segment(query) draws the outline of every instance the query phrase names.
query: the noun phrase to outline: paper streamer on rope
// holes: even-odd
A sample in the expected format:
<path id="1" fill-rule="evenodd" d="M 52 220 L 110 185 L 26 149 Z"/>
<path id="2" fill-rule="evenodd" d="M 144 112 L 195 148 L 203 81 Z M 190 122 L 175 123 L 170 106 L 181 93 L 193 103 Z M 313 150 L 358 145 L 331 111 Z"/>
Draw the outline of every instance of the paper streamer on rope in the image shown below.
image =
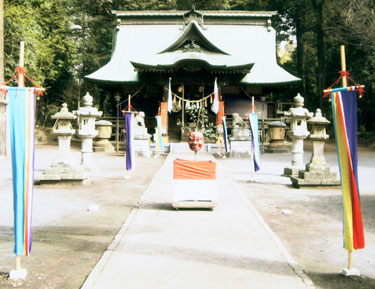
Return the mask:
<path id="1" fill-rule="evenodd" d="M 159 153 L 164 151 L 163 141 L 162 136 L 162 131 L 161 116 L 156 116 L 157 126 L 157 141 L 158 151 Z"/>
<path id="2" fill-rule="evenodd" d="M 32 214 L 33 189 L 34 177 L 34 155 L 35 115 L 35 92 L 34 88 L 13 88 L 7 87 L 9 104 L 9 118 L 13 181 L 13 196 L 14 218 L 15 247 L 14 251 L 17 256 L 28 256 L 31 250 L 32 238 L 31 228 Z"/>
<path id="3" fill-rule="evenodd" d="M 222 119 L 223 128 L 224 140 L 225 149 L 226 153 L 229 153 L 229 146 L 227 130 L 226 118 L 227 117 L 223 116 Z"/>
<path id="4" fill-rule="evenodd" d="M 132 146 L 133 138 L 133 130 L 132 132 L 134 118 L 133 117 L 133 112 L 126 112 L 125 115 L 125 119 L 126 139 L 126 170 L 132 170 L 133 166 L 133 158 L 134 154 Z"/>
<path id="5" fill-rule="evenodd" d="M 260 153 L 259 144 L 258 125 L 258 117 L 257 113 L 249 113 L 248 116 L 250 128 L 252 144 L 252 148 L 254 165 L 254 171 L 258 171 L 260 168 Z"/>
<path id="6" fill-rule="evenodd" d="M 342 88 L 341 91 L 336 91 L 331 94 L 331 100 L 335 132 L 337 150 L 340 173 L 343 202 L 344 248 L 349 251 L 364 248 L 365 244 L 360 204 L 360 200 L 358 183 L 357 160 L 357 145 L 358 139 L 357 132 L 358 128 L 357 117 L 357 95 L 356 91 L 347 91 L 349 88 Z"/>
<path id="7" fill-rule="evenodd" d="M 215 77 L 214 88 L 214 98 L 212 108 L 212 113 L 213 111 L 216 115 L 218 113 L 219 107 L 219 93 L 217 84 L 217 80 Z"/>
<path id="8" fill-rule="evenodd" d="M 169 78 L 169 82 L 168 95 L 168 104 L 167 102 L 168 107 L 168 109 L 167 107 L 169 114 L 172 110 L 172 97 L 171 82 L 171 78 Z"/>

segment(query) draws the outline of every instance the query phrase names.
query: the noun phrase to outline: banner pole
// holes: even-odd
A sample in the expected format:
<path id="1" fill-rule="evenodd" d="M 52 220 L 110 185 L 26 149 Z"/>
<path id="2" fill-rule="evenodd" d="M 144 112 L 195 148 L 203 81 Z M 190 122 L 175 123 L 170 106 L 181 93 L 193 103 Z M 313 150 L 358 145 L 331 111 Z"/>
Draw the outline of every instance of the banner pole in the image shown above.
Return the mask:
<path id="1" fill-rule="evenodd" d="M 24 67 L 24 43 L 22 40 L 20 43 L 20 52 L 19 67 L 22 68 Z M 22 70 L 18 72 L 18 87 L 24 87 L 24 74 Z"/>
<path id="2" fill-rule="evenodd" d="M 345 46 L 343 45 L 340 46 L 341 62 L 341 70 L 342 72 L 346 72 L 346 63 L 345 50 Z M 347 87 L 347 76 L 344 74 L 342 77 L 342 87 Z"/>

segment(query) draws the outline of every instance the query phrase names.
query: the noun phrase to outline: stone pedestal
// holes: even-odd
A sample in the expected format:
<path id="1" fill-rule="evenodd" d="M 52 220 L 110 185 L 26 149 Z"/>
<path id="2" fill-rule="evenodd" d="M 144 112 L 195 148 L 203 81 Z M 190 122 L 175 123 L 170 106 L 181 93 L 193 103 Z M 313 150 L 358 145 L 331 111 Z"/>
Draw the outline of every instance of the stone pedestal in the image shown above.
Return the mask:
<path id="1" fill-rule="evenodd" d="M 251 157 L 251 149 L 252 147 L 251 142 L 250 131 L 247 127 L 246 122 L 240 117 L 238 113 L 233 113 L 233 122 L 232 120 L 233 127 L 231 131 L 231 135 L 229 139 L 231 149 L 230 153 L 230 157 Z"/>
<path id="2" fill-rule="evenodd" d="M 151 135 L 148 134 L 147 129 L 145 126 L 144 118 L 145 116 L 144 112 L 140 111 L 134 120 L 135 124 L 134 131 L 134 137 L 133 144 L 134 152 L 138 155 L 146 157 L 151 157 L 150 140 Z"/>
<path id="3" fill-rule="evenodd" d="M 246 157 L 250 157 L 251 155 L 251 146 L 252 148 L 251 139 L 249 138 L 243 138 L 241 139 L 230 137 L 229 138 L 231 150 L 230 153 L 230 157 L 241 158 Z"/>
<path id="4" fill-rule="evenodd" d="M 335 186 L 340 185 L 340 181 L 337 176 L 337 173 L 331 172 L 329 166 L 315 166 L 311 164 L 307 164 L 305 170 L 299 170 L 297 176 L 291 176 L 290 178 L 292 182 L 293 186 L 298 188 L 302 186 Z"/>
<path id="5" fill-rule="evenodd" d="M 314 117 L 307 121 L 312 125 L 312 133 L 309 137 L 313 143 L 313 151 L 312 156 L 310 162 L 306 166 L 306 170 L 300 170 L 297 176 L 293 176 L 290 178 L 292 182 L 293 186 L 297 187 L 304 186 L 323 186 L 340 185 L 340 181 L 338 178 L 337 174 L 330 171 L 330 168 L 327 163 L 324 156 L 324 148 L 325 142 L 329 137 L 326 133 L 325 127 L 330 123 L 326 118 L 322 117 L 321 110 L 317 109 Z"/>
<path id="6" fill-rule="evenodd" d="M 110 121 L 100 120 L 95 123 L 98 133 L 97 137 L 96 135 L 96 140 L 94 144 L 94 151 L 108 152 L 112 152 L 114 151 L 114 147 L 110 141 L 108 140 L 111 138 L 112 132 L 112 124 Z"/>

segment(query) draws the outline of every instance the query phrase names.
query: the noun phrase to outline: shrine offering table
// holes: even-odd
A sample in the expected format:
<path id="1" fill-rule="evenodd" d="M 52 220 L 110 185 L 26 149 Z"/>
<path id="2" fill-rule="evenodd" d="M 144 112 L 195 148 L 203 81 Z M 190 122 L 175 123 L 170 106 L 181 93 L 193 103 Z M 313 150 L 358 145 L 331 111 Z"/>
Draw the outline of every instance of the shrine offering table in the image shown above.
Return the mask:
<path id="1" fill-rule="evenodd" d="M 173 165 L 173 199 L 172 206 L 175 208 L 214 208 L 217 204 L 217 196 L 218 188 L 216 178 L 216 162 L 212 161 L 199 161 L 176 159 Z"/>

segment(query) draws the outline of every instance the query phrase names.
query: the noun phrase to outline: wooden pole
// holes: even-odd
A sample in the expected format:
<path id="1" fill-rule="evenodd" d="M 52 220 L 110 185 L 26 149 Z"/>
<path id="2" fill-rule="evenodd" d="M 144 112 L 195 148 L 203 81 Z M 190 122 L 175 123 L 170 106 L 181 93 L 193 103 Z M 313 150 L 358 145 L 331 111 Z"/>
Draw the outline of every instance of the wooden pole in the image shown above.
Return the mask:
<path id="1" fill-rule="evenodd" d="M 129 93 L 128 98 L 128 111 L 131 111 L 131 96 Z"/>
<path id="2" fill-rule="evenodd" d="M 21 256 L 17 255 L 16 257 L 16 261 L 15 270 L 20 270 L 22 269 L 21 264 Z"/>
<path id="3" fill-rule="evenodd" d="M 23 68 L 24 66 L 24 43 L 22 40 L 20 43 L 20 52 L 19 67 Z M 24 87 L 25 85 L 24 80 L 24 76 L 23 72 L 19 72 L 18 79 L 18 87 Z"/>
<path id="4" fill-rule="evenodd" d="M 345 46 L 343 45 L 340 46 L 341 62 L 341 71 L 346 72 L 346 63 L 345 50 Z M 347 87 L 347 77 L 348 76 L 344 75 L 342 77 L 342 87 Z"/>

